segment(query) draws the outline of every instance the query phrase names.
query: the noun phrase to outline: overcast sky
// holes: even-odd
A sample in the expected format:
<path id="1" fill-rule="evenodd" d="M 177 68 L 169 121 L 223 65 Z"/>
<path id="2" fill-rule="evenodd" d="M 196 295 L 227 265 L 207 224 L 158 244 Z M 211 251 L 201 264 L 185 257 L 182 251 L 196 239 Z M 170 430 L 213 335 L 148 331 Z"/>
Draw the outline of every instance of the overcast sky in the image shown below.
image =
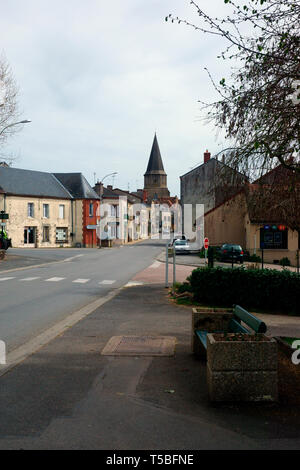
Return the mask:
<path id="1" fill-rule="evenodd" d="M 1 48 L 11 66 L 20 89 L 20 106 L 23 112 L 22 118 L 33 120 L 2 149 L 19 157 L 13 165 L 20 168 L 54 172 L 82 172 L 93 186 L 95 178 L 100 180 L 109 173 L 118 172 L 113 185 L 133 191 L 143 187 L 143 181 L 155 131 L 156 131 L 171 194 L 179 196 L 179 176 L 203 161 L 203 153 L 207 149 L 213 153 L 220 151 L 223 140 L 216 137 L 216 130 L 200 121 L 198 98 L 204 100 L 217 97 L 203 67 L 207 67 L 218 81 L 224 76 L 224 63 L 216 57 L 223 48 L 219 40 L 182 25 L 165 22 L 165 16 L 171 12 L 184 18 L 198 20 L 188 0 L 117 0 L 108 2 L 103 0 L 11 0 L 1 3 L 0 29 L 1 33 Z M 225 7 L 223 0 L 199 0 L 200 5 L 214 15 Z M 105 183 L 112 184 L 112 178 L 106 178 Z"/>

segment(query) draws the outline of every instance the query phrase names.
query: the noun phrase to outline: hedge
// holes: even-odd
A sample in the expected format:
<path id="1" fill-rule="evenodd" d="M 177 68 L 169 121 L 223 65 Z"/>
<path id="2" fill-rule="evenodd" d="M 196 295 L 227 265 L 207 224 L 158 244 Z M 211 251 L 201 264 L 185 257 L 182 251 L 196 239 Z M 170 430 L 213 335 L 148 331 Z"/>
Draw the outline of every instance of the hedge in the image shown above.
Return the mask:
<path id="1" fill-rule="evenodd" d="M 234 304 L 238 304 L 246 308 L 260 309 L 286 313 L 300 315 L 300 276 L 296 273 L 289 271 L 282 271 L 266 269 L 257 269 L 247 270 L 243 267 L 231 269 L 220 267 L 214 268 L 198 268 L 194 270 L 188 278 L 195 301 L 218 306 L 230 307 Z"/>

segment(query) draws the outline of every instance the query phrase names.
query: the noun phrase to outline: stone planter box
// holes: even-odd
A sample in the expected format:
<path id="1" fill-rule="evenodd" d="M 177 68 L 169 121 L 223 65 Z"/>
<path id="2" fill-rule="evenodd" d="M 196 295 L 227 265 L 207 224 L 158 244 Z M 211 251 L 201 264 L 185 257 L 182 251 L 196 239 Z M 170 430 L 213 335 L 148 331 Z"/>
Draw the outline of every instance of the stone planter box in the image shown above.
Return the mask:
<path id="1" fill-rule="evenodd" d="M 284 341 L 284 338 L 286 337 L 274 337 L 278 344 L 278 349 L 284 353 L 287 358 L 291 358 L 291 357 L 295 350 L 292 347 L 288 342 Z"/>
<path id="2" fill-rule="evenodd" d="M 213 401 L 277 401 L 278 397 L 278 357 L 277 342 L 273 338 L 269 338 L 264 335 L 259 335 L 260 340 L 251 341 L 247 341 L 248 334 L 237 335 L 245 340 L 229 341 L 225 339 L 219 340 L 220 335 L 216 333 L 207 335 L 207 380 L 210 399 Z"/>
<path id="3" fill-rule="evenodd" d="M 222 331 L 228 332 L 228 325 L 230 320 L 233 316 L 233 310 L 224 308 L 216 308 L 198 307 L 192 309 L 192 333 L 191 348 L 193 353 L 198 356 L 206 357 L 206 350 L 202 346 L 197 338 L 194 331 L 198 329 L 209 332 Z"/>

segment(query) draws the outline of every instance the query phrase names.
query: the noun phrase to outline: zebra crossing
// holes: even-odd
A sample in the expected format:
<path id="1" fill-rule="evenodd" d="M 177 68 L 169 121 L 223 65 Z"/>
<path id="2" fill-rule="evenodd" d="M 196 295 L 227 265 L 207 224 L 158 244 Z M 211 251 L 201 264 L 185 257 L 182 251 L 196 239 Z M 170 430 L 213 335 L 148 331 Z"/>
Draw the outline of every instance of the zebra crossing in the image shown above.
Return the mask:
<path id="1" fill-rule="evenodd" d="M 0 277 L 0 283 L 3 282 L 3 283 L 7 281 L 27 282 L 29 283 L 35 281 L 45 282 L 58 283 L 64 281 L 73 283 L 78 284 L 86 284 L 90 282 L 95 282 L 99 285 L 105 286 L 108 285 L 112 285 L 117 282 L 115 281 L 117 280 L 109 280 L 105 279 L 100 281 L 95 279 L 77 278 L 79 279 L 69 279 L 65 277 L 58 277 L 44 278 L 44 280 L 41 276 L 29 277 L 25 277 L 19 278 L 15 276 L 14 277 L 10 276 L 11 277 Z"/>

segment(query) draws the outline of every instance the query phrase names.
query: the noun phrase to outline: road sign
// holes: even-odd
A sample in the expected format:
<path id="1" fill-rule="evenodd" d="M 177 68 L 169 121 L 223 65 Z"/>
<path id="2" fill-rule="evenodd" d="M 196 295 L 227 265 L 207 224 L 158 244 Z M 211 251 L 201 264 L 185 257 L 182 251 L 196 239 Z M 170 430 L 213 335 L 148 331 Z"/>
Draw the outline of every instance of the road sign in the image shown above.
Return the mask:
<path id="1" fill-rule="evenodd" d="M 209 240 L 206 236 L 204 239 L 204 246 L 205 250 L 207 250 L 209 245 Z"/>
<path id="2" fill-rule="evenodd" d="M 2 219 L 8 219 L 9 218 L 9 214 L 5 213 L 1 211 L 0 215 L 0 219 L 4 220 Z"/>

